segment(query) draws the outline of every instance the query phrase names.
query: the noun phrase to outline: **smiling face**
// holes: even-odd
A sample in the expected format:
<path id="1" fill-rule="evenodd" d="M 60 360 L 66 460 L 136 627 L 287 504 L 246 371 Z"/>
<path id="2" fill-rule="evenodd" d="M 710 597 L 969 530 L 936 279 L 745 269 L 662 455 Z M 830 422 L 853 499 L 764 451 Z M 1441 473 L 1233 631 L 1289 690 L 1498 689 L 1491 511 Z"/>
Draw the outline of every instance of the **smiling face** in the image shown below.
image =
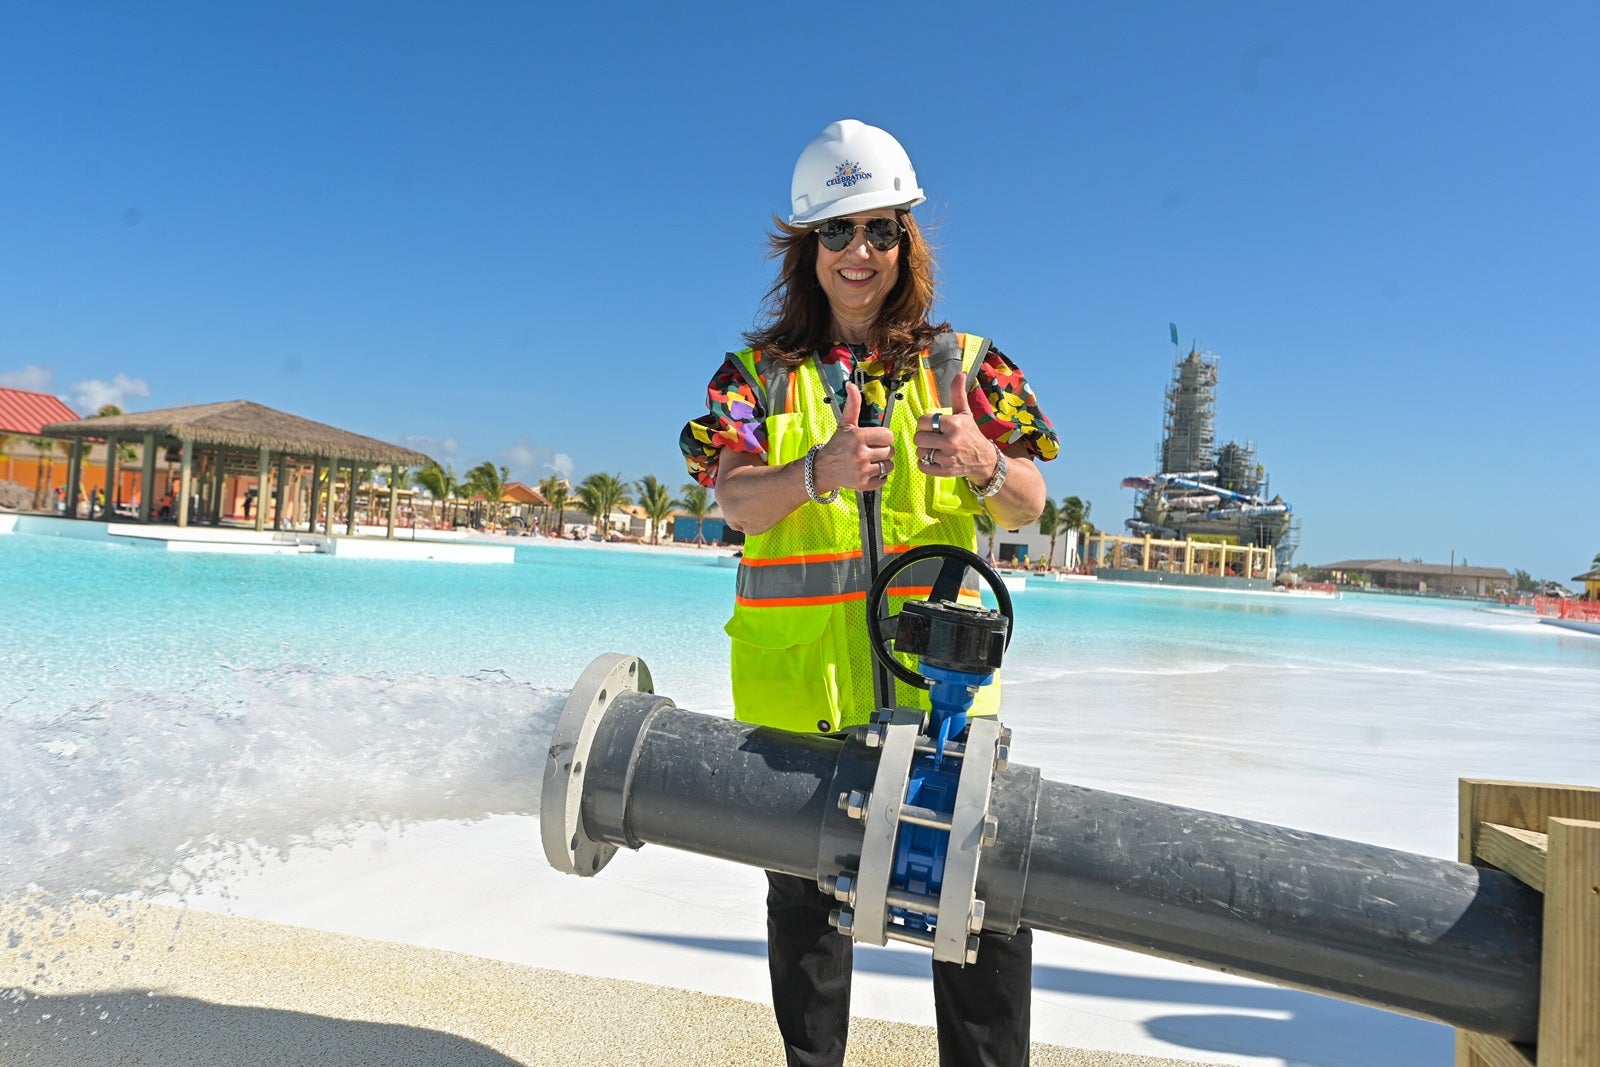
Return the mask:
<path id="1" fill-rule="evenodd" d="M 864 229 L 858 228 L 845 248 L 837 253 L 817 242 L 816 276 L 831 308 L 840 340 L 859 343 L 867 341 L 867 334 L 899 278 L 900 244 L 881 252 L 871 244 Z M 858 226 L 873 218 L 897 218 L 895 209 L 880 209 L 849 216 Z"/>

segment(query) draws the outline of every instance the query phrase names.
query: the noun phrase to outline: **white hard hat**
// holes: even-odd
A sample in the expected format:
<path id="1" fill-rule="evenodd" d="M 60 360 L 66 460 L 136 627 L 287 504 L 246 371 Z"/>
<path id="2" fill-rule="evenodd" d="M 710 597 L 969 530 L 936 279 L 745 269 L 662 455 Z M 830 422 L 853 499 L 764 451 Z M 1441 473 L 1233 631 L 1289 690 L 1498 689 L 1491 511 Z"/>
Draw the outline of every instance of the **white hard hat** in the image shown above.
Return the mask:
<path id="1" fill-rule="evenodd" d="M 883 208 L 909 208 L 926 200 L 908 156 L 898 141 L 886 131 L 850 118 L 832 123 L 802 151 L 794 169 L 791 190 L 793 212 L 789 220 L 792 225 L 811 226 L 832 218 Z"/>

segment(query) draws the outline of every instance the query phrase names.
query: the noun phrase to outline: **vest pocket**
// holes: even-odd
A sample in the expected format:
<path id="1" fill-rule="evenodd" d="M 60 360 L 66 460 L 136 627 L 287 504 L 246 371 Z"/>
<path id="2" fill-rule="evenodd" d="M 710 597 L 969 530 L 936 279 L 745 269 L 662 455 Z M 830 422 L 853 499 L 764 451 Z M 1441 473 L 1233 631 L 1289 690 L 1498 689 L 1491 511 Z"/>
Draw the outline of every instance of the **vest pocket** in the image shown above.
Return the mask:
<path id="1" fill-rule="evenodd" d="M 816 605 L 795 607 L 761 608 L 738 607 L 724 629 L 731 639 L 730 660 L 735 716 L 737 720 L 794 732 L 831 732 L 840 728 L 844 703 L 850 700 L 853 684 L 849 650 L 842 641 L 846 627 L 829 625 L 839 605 Z"/>
<path id="2" fill-rule="evenodd" d="M 799 413 L 774 413 L 767 416 L 764 424 L 768 438 L 768 464 L 774 466 L 802 459 L 809 447 L 805 426 Z"/>
<path id="3" fill-rule="evenodd" d="M 927 497 L 929 512 L 934 515 L 949 514 L 974 514 L 983 509 L 982 501 L 972 492 L 963 479 L 948 477 L 933 477 L 927 479 Z"/>

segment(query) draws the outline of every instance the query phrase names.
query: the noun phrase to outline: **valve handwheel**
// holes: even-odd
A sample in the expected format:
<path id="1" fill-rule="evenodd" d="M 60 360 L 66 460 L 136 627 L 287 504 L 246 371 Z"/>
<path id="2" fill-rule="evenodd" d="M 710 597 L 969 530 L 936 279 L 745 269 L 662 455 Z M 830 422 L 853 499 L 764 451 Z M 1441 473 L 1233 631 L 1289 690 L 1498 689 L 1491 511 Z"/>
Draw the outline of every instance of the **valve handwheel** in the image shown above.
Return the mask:
<path id="1" fill-rule="evenodd" d="M 869 591 L 865 605 L 872 654 L 903 682 L 921 689 L 930 689 L 930 679 L 912 670 L 893 655 L 893 651 L 916 654 L 926 666 L 968 674 L 992 674 L 998 667 L 1014 626 L 1014 608 L 1003 578 L 979 555 L 958 546 L 933 544 L 917 547 L 895 557 L 879 575 Z M 898 614 L 885 618 L 881 613 L 891 582 L 905 569 L 930 558 L 945 560 L 927 600 L 907 602 Z M 975 570 L 994 594 L 999 611 L 959 602 L 962 580 L 967 569 Z"/>

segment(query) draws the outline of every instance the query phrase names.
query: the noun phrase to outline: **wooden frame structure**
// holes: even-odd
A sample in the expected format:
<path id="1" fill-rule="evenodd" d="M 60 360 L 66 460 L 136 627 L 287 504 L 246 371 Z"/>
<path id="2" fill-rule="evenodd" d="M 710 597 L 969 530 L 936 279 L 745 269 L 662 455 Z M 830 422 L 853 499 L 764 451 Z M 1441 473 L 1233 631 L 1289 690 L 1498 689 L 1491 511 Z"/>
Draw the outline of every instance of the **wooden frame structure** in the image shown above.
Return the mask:
<path id="1" fill-rule="evenodd" d="M 1095 533 L 1086 540 L 1084 558 L 1095 558 L 1099 566 L 1190 575 L 1235 576 L 1272 580 L 1276 574 L 1275 549 L 1271 546 L 1242 545 L 1196 539 L 1162 539 L 1147 535 L 1135 536 Z"/>
<path id="2" fill-rule="evenodd" d="M 1501 869 L 1544 894 L 1539 1028 L 1537 1046 L 1527 1047 L 1484 1034 L 1457 1030 L 1455 1067 L 1593 1067 L 1600 1062 L 1600 788 L 1464 779 L 1460 781 L 1458 858 L 1462 862 Z"/>

